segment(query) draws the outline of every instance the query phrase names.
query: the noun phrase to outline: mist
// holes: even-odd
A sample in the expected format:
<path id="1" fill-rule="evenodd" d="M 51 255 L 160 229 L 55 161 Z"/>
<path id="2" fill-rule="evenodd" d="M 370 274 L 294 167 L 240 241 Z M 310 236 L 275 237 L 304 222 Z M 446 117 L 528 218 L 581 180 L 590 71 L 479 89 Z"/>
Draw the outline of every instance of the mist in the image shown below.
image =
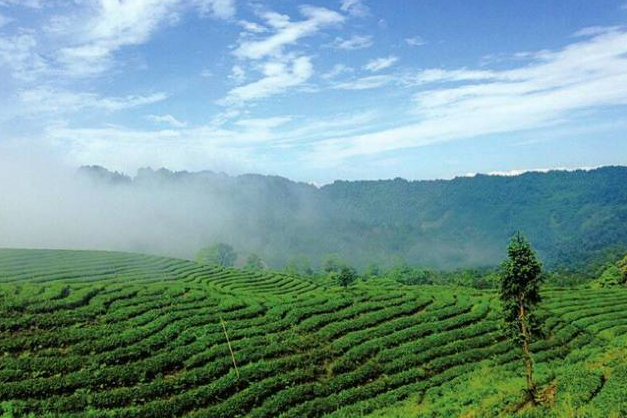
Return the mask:
<path id="1" fill-rule="evenodd" d="M 87 177 L 78 173 L 76 168 L 46 159 L 29 160 L 12 154 L 10 158 L 2 158 L 0 169 L 0 192 L 2 196 L 0 207 L 0 247 L 89 249 L 131 251 L 171 256 L 191 258 L 199 248 L 213 242 L 227 239 L 233 243 L 243 241 L 234 229 L 230 228 L 236 210 L 209 193 L 199 193 L 198 187 L 178 185 L 174 187 L 165 184 L 136 187 L 132 184 L 114 184 Z"/>
<path id="2" fill-rule="evenodd" d="M 0 191 L 5 198 L 0 206 L 0 247 L 75 249 L 130 251 L 192 259 L 202 246 L 223 242 L 234 246 L 241 260 L 251 253 L 257 253 L 271 266 L 280 267 L 295 257 L 306 257 L 316 266 L 328 254 L 339 254 L 349 262 L 362 268 L 371 262 L 389 266 L 405 258 L 412 263 L 440 267 L 455 267 L 459 265 L 487 265 L 495 253 L 480 246 L 453 246 L 409 225 L 402 228 L 387 225 L 389 213 L 381 219 L 371 220 L 373 215 L 389 212 L 390 208 L 368 208 L 359 203 L 345 201 L 343 195 L 335 196 L 332 188 L 324 191 L 308 184 L 292 182 L 281 177 L 250 175 L 232 177 L 222 173 L 204 172 L 194 173 L 141 169 L 133 177 L 96 167 L 81 169 L 41 155 L 37 157 L 12 154 L 4 156 L 0 170 Z M 410 222 L 407 212 L 392 214 L 394 223 Z M 407 240 L 408 233 L 417 236 L 406 248 L 398 248 L 396 241 Z M 338 182 L 339 189 L 350 183 Z M 353 187 L 358 188 L 365 184 L 357 182 Z"/>
<path id="3" fill-rule="evenodd" d="M 584 258 L 580 242 L 587 240 L 594 256 L 596 249 L 627 242 L 627 236 L 616 228 L 622 212 L 608 212 L 608 198 L 620 205 L 626 197 L 623 185 L 627 175 L 627 167 L 607 167 L 589 171 L 529 173 L 518 176 L 480 176 L 443 181 L 407 181 L 403 179 L 353 182 L 339 181 L 320 188 L 280 177 L 249 174 L 235 176 L 207 171 L 191 173 L 145 168 L 130 176 L 112 172 L 100 167 L 78 168 L 46 155 L 2 152 L 0 162 L 0 247 L 108 250 L 127 251 L 192 259 L 202 247 L 222 242 L 232 245 L 239 255 L 240 265 L 250 253 L 257 253 L 270 267 L 279 268 L 292 260 L 306 258 L 316 268 L 328 254 L 337 254 L 353 266 L 363 269 L 373 262 L 387 268 L 401 261 L 420 267 L 446 269 L 497 265 L 502 260 L 509 237 L 520 228 L 535 245 L 547 266 Z M 573 204 L 586 209 L 573 215 Z"/>

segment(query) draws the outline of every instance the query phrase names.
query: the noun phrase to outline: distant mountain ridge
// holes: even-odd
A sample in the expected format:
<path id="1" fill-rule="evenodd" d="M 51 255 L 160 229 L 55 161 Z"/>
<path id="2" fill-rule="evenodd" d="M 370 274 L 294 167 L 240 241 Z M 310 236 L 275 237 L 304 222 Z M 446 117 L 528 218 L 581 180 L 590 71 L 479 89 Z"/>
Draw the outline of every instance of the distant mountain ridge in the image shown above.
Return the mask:
<path id="1" fill-rule="evenodd" d="M 207 242 L 220 241 L 231 243 L 241 253 L 256 252 L 273 266 L 279 266 L 296 256 L 306 256 L 316 264 L 325 254 L 336 253 L 358 267 L 364 267 L 370 263 L 389 265 L 402 259 L 412 264 L 438 268 L 451 268 L 497 264 L 504 256 L 504 250 L 508 237 L 520 228 L 532 242 L 548 266 L 577 266 L 609 249 L 627 248 L 627 167 L 612 166 L 589 170 L 530 172 L 514 176 L 477 175 L 446 180 L 412 181 L 401 179 L 370 181 L 337 181 L 319 188 L 280 177 L 251 174 L 234 176 L 206 171 L 196 173 L 143 169 L 133 178 L 98 167 L 81 167 L 79 172 L 97 182 L 119 187 L 160 190 L 173 193 L 184 190 L 187 196 L 211 196 L 211 205 L 229 209 L 220 214 L 221 230 L 206 236 Z"/>

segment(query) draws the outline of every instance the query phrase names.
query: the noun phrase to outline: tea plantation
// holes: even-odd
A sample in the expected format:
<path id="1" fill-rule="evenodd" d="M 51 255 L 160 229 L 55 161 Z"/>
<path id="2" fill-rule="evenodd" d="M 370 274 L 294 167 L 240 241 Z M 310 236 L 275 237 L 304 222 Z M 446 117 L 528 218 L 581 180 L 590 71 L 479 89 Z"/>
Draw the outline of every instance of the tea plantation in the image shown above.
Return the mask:
<path id="1" fill-rule="evenodd" d="M 531 345 L 543 402 L 536 408 L 521 402 L 524 383 L 520 353 L 501 333 L 499 303 L 494 293 L 462 288 L 405 285 L 384 281 L 361 282 L 345 289 L 282 274 L 210 267 L 184 260 L 125 253 L 85 251 L 0 250 L 0 416 L 5 417 L 322 417 L 490 417 L 494 416 L 559 417 L 627 417 L 627 290 L 544 289 L 540 314 L 544 320 L 544 337 Z"/>

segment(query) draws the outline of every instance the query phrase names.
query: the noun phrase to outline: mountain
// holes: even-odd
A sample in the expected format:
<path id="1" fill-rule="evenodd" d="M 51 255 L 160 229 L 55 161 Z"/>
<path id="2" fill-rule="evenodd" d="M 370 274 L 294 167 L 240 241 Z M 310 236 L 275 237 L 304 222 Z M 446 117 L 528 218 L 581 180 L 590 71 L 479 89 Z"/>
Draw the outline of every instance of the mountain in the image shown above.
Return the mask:
<path id="1" fill-rule="evenodd" d="M 450 180 L 412 181 L 401 179 L 370 181 L 338 181 L 320 188 L 280 177 L 249 174 L 234 176 L 206 171 L 196 173 L 141 169 L 135 178 L 130 179 L 118 173 L 103 174 L 103 167 L 82 167 L 80 174 L 115 188 L 131 188 L 135 191 L 158 191 L 160 195 L 178 196 L 176 202 L 195 214 L 193 222 L 197 224 L 200 242 L 228 242 L 242 254 L 256 252 L 272 266 L 279 266 L 295 257 L 308 257 L 315 265 L 327 254 L 335 253 L 359 268 L 375 263 L 388 266 L 400 260 L 416 265 L 435 268 L 450 268 L 495 265 L 502 259 L 508 238 L 517 230 L 521 230 L 538 250 L 540 256 L 548 267 L 578 267 L 613 250 L 622 251 L 627 244 L 627 168 L 615 166 L 591 170 L 531 172 L 515 176 L 478 175 Z M 214 228 L 205 228 L 198 210 L 205 211 Z M 187 219 L 176 219 L 183 226 Z"/>

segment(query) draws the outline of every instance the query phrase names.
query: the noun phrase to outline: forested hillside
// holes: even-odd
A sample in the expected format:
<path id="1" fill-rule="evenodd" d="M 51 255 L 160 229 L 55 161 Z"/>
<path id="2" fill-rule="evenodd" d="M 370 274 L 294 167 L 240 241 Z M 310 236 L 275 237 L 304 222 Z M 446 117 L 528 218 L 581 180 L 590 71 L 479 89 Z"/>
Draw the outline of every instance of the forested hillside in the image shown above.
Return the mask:
<path id="1" fill-rule="evenodd" d="M 155 204 L 165 202 L 181 210 L 169 218 L 181 226 L 192 223 L 195 239 L 187 239 L 173 251 L 151 248 L 152 243 L 137 243 L 136 250 L 191 257 L 198 248 L 191 244 L 230 243 L 240 254 L 257 253 L 269 265 L 278 267 L 295 258 L 308 258 L 315 266 L 326 254 L 335 253 L 360 269 L 373 262 L 386 266 L 400 260 L 425 267 L 448 268 L 493 265 L 501 261 L 507 238 L 520 228 L 535 245 L 543 261 L 550 267 L 579 268 L 608 254 L 619 253 L 627 247 L 627 167 L 606 167 L 588 171 L 554 171 L 546 173 L 528 173 L 517 176 L 494 176 L 482 175 L 435 181 L 408 181 L 401 179 L 373 181 L 338 181 L 320 188 L 275 176 L 245 175 L 233 177 L 220 173 L 205 172 L 195 173 L 142 169 L 134 179 L 97 167 L 83 167 L 80 172 L 102 186 L 122 190 L 126 188 L 154 192 Z"/>

